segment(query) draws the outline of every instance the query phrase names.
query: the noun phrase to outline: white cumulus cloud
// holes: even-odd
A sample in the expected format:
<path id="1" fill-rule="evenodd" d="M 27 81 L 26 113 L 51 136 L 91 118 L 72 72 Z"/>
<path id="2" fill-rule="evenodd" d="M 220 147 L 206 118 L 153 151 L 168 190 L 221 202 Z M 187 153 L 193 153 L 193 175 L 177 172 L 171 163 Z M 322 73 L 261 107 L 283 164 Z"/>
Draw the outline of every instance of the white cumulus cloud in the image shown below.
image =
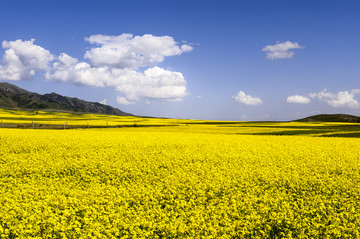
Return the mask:
<path id="1" fill-rule="evenodd" d="M 321 101 L 325 102 L 332 107 L 337 108 L 343 107 L 352 108 L 359 108 L 360 106 L 360 105 L 357 99 L 355 99 L 355 95 L 360 93 L 360 89 L 354 89 L 349 92 L 347 91 L 340 91 L 336 93 L 333 93 L 326 90 L 328 89 L 325 89 L 320 92 L 316 93 L 309 94 L 312 98 L 316 98 L 315 97 Z"/>
<path id="2" fill-rule="evenodd" d="M 125 97 L 122 97 L 118 96 L 117 99 L 117 103 L 124 105 L 128 105 L 135 104 L 135 102 L 128 101 Z"/>
<path id="3" fill-rule="evenodd" d="M 307 104 L 310 102 L 310 99 L 307 97 L 299 95 L 294 95 L 287 97 L 287 98 L 286 102 L 289 103 Z"/>
<path id="4" fill-rule="evenodd" d="M 89 64 L 84 62 L 77 63 L 71 59 L 66 55 L 64 54 L 59 57 L 59 62 L 54 63 L 53 72 L 48 72 L 45 77 L 48 79 L 67 82 L 72 82 L 76 84 L 103 87 L 114 87 L 118 92 L 123 93 L 125 99 L 129 102 L 133 103 L 141 99 L 150 99 L 170 101 L 180 101 L 187 95 L 186 82 L 183 76 L 180 72 L 170 71 L 156 66 L 148 68 L 143 72 L 138 72 L 134 70 L 122 69 L 113 69 L 106 67 L 93 67 Z"/>
<path id="5" fill-rule="evenodd" d="M 146 69 L 143 73 L 134 71 L 114 70 L 112 71 L 113 81 L 107 83 L 107 84 L 116 88 L 116 90 L 124 94 L 125 98 L 130 101 L 136 101 L 141 98 L 146 99 L 156 99 L 170 101 L 181 101 L 183 97 L 187 96 L 186 86 L 186 82 L 182 74 L 178 72 L 170 71 L 156 66 Z"/>
<path id="6" fill-rule="evenodd" d="M 78 62 L 78 60 L 64 53 L 62 53 L 58 58 L 52 65 L 52 69 L 46 73 L 45 77 L 49 80 L 53 80 L 65 82 L 71 82 L 78 85 L 87 85 L 91 86 L 102 87 L 106 86 L 105 82 L 110 82 L 112 79 L 111 72 L 109 68 L 101 67 L 91 67 L 90 63 L 82 62 Z"/>
<path id="7" fill-rule="evenodd" d="M 278 42 L 274 45 L 269 45 L 263 48 L 262 51 L 266 52 L 266 58 L 270 60 L 279 59 L 291 58 L 296 54 L 292 51 L 290 50 L 295 49 L 300 49 L 305 47 L 301 46 L 296 42 L 293 42 L 287 41 L 285 42 Z"/>
<path id="8" fill-rule="evenodd" d="M 165 57 L 179 55 L 185 52 L 190 52 L 193 48 L 187 44 L 180 44 L 169 36 L 154 36 L 149 34 L 141 36 L 134 36 L 130 34 L 123 34 L 118 36 L 94 35 L 84 39 L 95 46 L 87 51 L 84 56 L 89 62 L 81 61 L 72 57 L 65 53 L 61 53 L 58 57 L 53 56 L 49 51 L 39 46 L 33 44 L 34 40 L 27 41 L 17 40 L 13 42 L 3 42 L 3 47 L 7 49 L 4 55 L 2 64 L 0 66 L 0 79 L 7 80 L 14 80 L 31 79 L 31 76 L 37 71 L 44 70 L 46 80 L 53 80 L 63 82 L 71 82 L 78 85 L 86 85 L 98 87 L 113 87 L 121 94 L 116 101 L 121 104 L 132 104 L 141 99 L 147 100 L 152 99 L 170 101 L 180 101 L 187 95 L 186 82 L 183 76 L 180 72 L 172 71 L 161 68 L 156 65 L 164 61 Z"/>
<path id="9" fill-rule="evenodd" d="M 41 47 L 34 44 L 35 39 L 32 39 L 28 41 L 17 40 L 15 41 L 3 41 L 2 46 L 6 50 L 3 56 L 2 64 L 0 66 L 0 79 L 17 81 L 22 80 L 26 80 L 30 79 L 34 75 L 36 71 L 47 70 L 49 69 L 49 64 L 55 57 L 47 50 Z"/>
<path id="10" fill-rule="evenodd" d="M 107 105 L 107 99 L 105 99 L 99 102 L 100 103 L 106 105 Z"/>
<path id="11" fill-rule="evenodd" d="M 180 46 L 171 36 L 154 36 L 150 34 L 146 34 L 142 36 L 134 36 L 131 34 L 124 34 L 117 36 L 93 35 L 84 39 L 87 41 L 98 46 L 85 52 L 85 58 L 90 60 L 91 65 L 97 67 L 101 67 L 105 66 L 122 69 L 127 68 L 134 69 L 141 67 L 153 66 L 161 62 L 163 62 L 165 57 L 179 55 L 185 52 L 191 51 L 193 49 L 190 45 L 184 44 Z"/>
<path id="12" fill-rule="evenodd" d="M 263 103 L 261 99 L 257 97 L 253 97 L 249 95 L 246 95 L 245 92 L 241 91 L 239 91 L 238 94 L 233 96 L 232 98 L 237 102 L 248 105 L 258 105 Z"/>

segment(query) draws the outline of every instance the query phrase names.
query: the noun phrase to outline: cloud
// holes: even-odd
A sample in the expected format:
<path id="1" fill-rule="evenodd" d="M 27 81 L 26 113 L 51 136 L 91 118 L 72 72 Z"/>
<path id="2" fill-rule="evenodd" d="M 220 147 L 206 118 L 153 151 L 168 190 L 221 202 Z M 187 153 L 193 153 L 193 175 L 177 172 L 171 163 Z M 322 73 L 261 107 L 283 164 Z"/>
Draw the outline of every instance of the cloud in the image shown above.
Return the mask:
<path id="1" fill-rule="evenodd" d="M 114 76 L 114 80 L 108 84 L 116 88 L 117 91 L 121 92 L 125 95 L 126 99 L 132 101 L 136 101 L 140 98 L 149 99 L 154 99 L 170 101 L 181 101 L 183 97 L 187 96 L 186 86 L 186 82 L 182 74 L 178 72 L 170 71 L 156 66 L 147 69 L 142 73 L 133 71 L 115 70 L 112 71 L 111 75 Z"/>
<path id="2" fill-rule="evenodd" d="M 4 41 L 3 48 L 10 48 L 5 52 L 3 62 L 0 66 L 0 79 L 7 80 L 16 80 L 29 79 L 34 75 L 35 71 L 44 70 L 46 80 L 52 80 L 62 82 L 71 82 L 77 85 L 85 85 L 99 87 L 111 87 L 117 90 L 121 94 L 116 101 L 122 104 L 133 104 L 137 101 L 142 99 L 147 100 L 151 99 L 169 101 L 180 101 L 187 95 L 186 82 L 183 76 L 180 72 L 172 71 L 161 68 L 156 65 L 164 61 L 165 57 L 170 56 L 180 55 L 193 49 L 190 45 L 177 43 L 171 36 L 154 36 L 149 34 L 141 36 L 134 36 L 130 34 L 124 34 L 117 36 L 93 35 L 84 40 L 97 46 L 86 51 L 84 58 L 89 60 L 89 62 L 81 61 L 72 57 L 65 53 L 61 53 L 58 57 L 53 56 L 49 51 L 39 46 L 33 44 L 35 40 L 25 41 L 19 40 L 12 42 L 8 42 Z"/>
<path id="3" fill-rule="evenodd" d="M 107 105 L 107 99 L 105 99 L 99 102 L 100 103 L 106 105 Z"/>
<path id="4" fill-rule="evenodd" d="M 34 74 L 35 76 L 36 71 L 47 70 L 49 69 L 49 64 L 55 57 L 47 50 L 41 47 L 34 44 L 35 39 L 32 39 L 28 41 L 17 40 L 15 41 L 3 41 L 2 46 L 6 50 L 3 56 L 2 64 L 0 66 L 0 79 L 17 81 L 22 80 L 29 80 Z"/>
<path id="5" fill-rule="evenodd" d="M 273 45 L 269 45 L 263 48 L 262 51 L 266 52 L 266 58 L 270 60 L 279 59 L 291 58 L 296 54 L 292 51 L 290 50 L 295 49 L 301 49 L 305 47 L 301 46 L 296 42 L 293 42 L 287 41 L 285 42 L 277 42 L 277 44 Z"/>
<path id="6" fill-rule="evenodd" d="M 126 68 L 135 69 L 141 67 L 154 66 L 164 61 L 164 57 L 179 55 L 185 52 L 189 52 L 193 49 L 190 45 L 184 44 L 180 46 L 171 36 L 155 36 L 148 34 L 141 36 L 134 36 L 131 34 L 124 34 L 117 36 L 93 35 L 84 39 L 88 42 L 99 46 L 85 52 L 85 59 L 89 59 L 92 66 L 97 67 L 101 67 L 105 66 L 122 69 Z"/>
<path id="7" fill-rule="evenodd" d="M 352 89 L 351 92 L 351 94 L 360 94 L 360 89 Z"/>
<path id="8" fill-rule="evenodd" d="M 315 99 L 317 97 L 317 93 L 309 93 L 309 97 L 313 99 Z"/>
<path id="9" fill-rule="evenodd" d="M 135 104 L 135 102 L 128 101 L 125 97 L 122 97 L 118 96 L 117 99 L 117 103 L 124 105 L 128 105 Z"/>
<path id="10" fill-rule="evenodd" d="M 56 62 L 54 62 L 51 69 L 45 74 L 45 78 L 49 80 L 53 80 L 63 82 L 71 82 L 78 85 L 87 85 L 91 86 L 102 87 L 106 86 L 105 82 L 109 82 L 112 78 L 110 72 L 108 68 L 100 67 L 91 67 L 91 65 L 85 62 L 78 62 L 78 60 L 64 53 L 61 53 Z"/>
<path id="11" fill-rule="evenodd" d="M 238 94 L 233 96 L 232 98 L 237 102 L 248 105 L 258 105 L 263 103 L 261 99 L 257 97 L 253 97 L 249 95 L 246 95 L 243 91 L 239 91 Z"/>
<path id="12" fill-rule="evenodd" d="M 332 107 L 337 108 L 345 107 L 350 108 L 359 108 L 360 106 L 358 100 L 354 98 L 356 94 L 360 93 L 360 89 L 354 89 L 349 92 L 347 91 L 340 91 L 336 93 L 333 93 L 326 90 L 328 89 L 325 89 L 320 92 L 316 93 L 312 93 L 311 92 L 310 97 L 319 99 L 321 101 L 325 102 Z"/>
<path id="13" fill-rule="evenodd" d="M 307 104 L 311 101 L 310 100 L 308 97 L 306 97 L 299 95 L 295 95 L 291 96 L 287 97 L 287 98 L 286 102 L 289 103 Z"/>
<path id="14" fill-rule="evenodd" d="M 103 87 L 113 87 L 119 92 L 123 94 L 126 100 L 133 103 L 141 99 L 150 99 L 170 101 L 180 101 L 188 94 L 186 88 L 186 81 L 181 73 L 167 70 L 156 66 L 148 68 L 143 72 L 138 72 L 133 70 L 123 69 L 113 69 L 105 67 L 91 67 L 90 64 L 83 62 L 78 63 L 65 54 L 62 54 L 59 58 L 59 62 L 54 63 L 53 68 L 53 72 L 49 72 L 45 75 L 47 79 L 68 82 L 72 82 L 76 84 Z"/>
<path id="15" fill-rule="evenodd" d="M 319 101 L 327 103 L 330 106 L 336 108 L 353 108 L 355 109 L 360 108 L 360 105 L 357 99 L 355 99 L 355 95 L 360 94 L 360 89 L 353 89 L 349 92 L 350 91 L 340 91 L 336 93 L 330 92 L 326 89 L 316 93 L 310 93 L 309 96 L 310 98 L 298 95 L 290 96 L 287 99 L 287 103 L 302 103 L 306 104 L 310 102 L 310 99 L 318 99 Z"/>

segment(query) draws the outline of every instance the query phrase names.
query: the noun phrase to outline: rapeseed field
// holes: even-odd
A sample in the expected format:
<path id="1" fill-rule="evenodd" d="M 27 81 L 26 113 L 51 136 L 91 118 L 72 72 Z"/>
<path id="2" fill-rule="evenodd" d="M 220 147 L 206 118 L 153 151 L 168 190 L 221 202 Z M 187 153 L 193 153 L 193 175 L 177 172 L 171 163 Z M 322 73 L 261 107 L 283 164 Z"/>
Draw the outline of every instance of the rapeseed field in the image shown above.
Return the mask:
<path id="1" fill-rule="evenodd" d="M 356 238 L 360 237 L 360 139 L 354 137 L 360 132 L 357 124 L 218 122 L 184 120 L 133 118 L 126 117 L 122 119 L 132 126 L 137 119 L 137 126 L 141 126 L 141 122 L 162 127 L 142 127 L 62 129 L 34 129 L 0 128 L 0 238 Z M 53 117 L 47 118 L 41 113 L 27 117 L 25 113 L 6 118 L 4 112 L 0 116 L 5 120 L 14 120 L 16 124 L 25 119 L 42 116 L 45 122 L 65 122 L 59 113 L 52 113 Z M 103 118 L 89 114 L 87 119 L 69 114 L 67 119 L 74 117 L 74 123 L 86 125 L 91 117 L 97 122 L 121 122 L 121 117 Z"/>

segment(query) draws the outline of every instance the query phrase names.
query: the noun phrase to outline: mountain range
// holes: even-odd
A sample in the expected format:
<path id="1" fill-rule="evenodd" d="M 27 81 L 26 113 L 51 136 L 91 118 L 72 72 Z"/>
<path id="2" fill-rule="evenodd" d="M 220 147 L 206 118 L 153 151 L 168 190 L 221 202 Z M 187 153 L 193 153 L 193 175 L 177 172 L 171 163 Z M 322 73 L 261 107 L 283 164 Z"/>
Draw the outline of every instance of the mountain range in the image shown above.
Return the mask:
<path id="1" fill-rule="evenodd" d="M 45 94 L 43 95 L 36 93 L 30 92 L 14 85 L 9 83 L 4 82 L 0 84 L 0 108 L 4 108 L 9 109 L 15 108 L 27 110 L 61 111 L 68 112 L 88 113 L 103 114 L 112 115 L 127 116 L 131 116 L 132 114 L 124 112 L 116 108 L 103 104 L 95 102 L 90 102 L 76 98 L 69 97 L 60 95 L 56 93 Z"/>
<path id="2" fill-rule="evenodd" d="M 37 93 L 31 92 L 9 83 L 3 82 L 0 85 L 0 108 L 11 109 L 18 108 L 16 109 L 31 110 L 58 111 L 66 112 L 89 113 L 124 116 L 132 116 L 132 114 L 124 112 L 119 109 L 103 104 L 96 102 L 90 102 L 76 98 L 64 96 L 53 92 L 51 93 L 42 95 Z M 320 114 L 318 115 L 310 116 L 306 118 L 294 120 L 300 122 L 360 122 L 360 117 L 351 115 L 341 114 Z"/>

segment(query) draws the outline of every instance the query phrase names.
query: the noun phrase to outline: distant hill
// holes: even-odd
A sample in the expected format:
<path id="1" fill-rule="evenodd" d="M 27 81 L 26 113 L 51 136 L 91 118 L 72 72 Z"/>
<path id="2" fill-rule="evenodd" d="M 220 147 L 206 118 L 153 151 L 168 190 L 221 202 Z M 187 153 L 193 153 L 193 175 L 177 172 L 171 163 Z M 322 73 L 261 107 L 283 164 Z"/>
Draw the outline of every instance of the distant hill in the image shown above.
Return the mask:
<path id="1" fill-rule="evenodd" d="M 5 82 L 0 84 L 0 108 L 16 108 L 28 110 L 36 110 L 59 111 L 65 111 L 87 113 L 104 114 L 111 115 L 128 116 L 133 115 L 110 106 L 95 102 L 90 102 L 75 98 L 64 96 L 54 93 L 46 94 L 42 95 L 37 93 L 30 92 L 26 90 L 20 88 L 14 85 Z"/>
<path id="2" fill-rule="evenodd" d="M 294 121 L 301 122 L 310 122 L 314 121 L 321 122 L 352 122 L 354 123 L 359 122 L 360 124 L 360 117 L 351 115 L 343 114 L 318 114 L 320 115 L 316 115 L 300 119 Z"/>

